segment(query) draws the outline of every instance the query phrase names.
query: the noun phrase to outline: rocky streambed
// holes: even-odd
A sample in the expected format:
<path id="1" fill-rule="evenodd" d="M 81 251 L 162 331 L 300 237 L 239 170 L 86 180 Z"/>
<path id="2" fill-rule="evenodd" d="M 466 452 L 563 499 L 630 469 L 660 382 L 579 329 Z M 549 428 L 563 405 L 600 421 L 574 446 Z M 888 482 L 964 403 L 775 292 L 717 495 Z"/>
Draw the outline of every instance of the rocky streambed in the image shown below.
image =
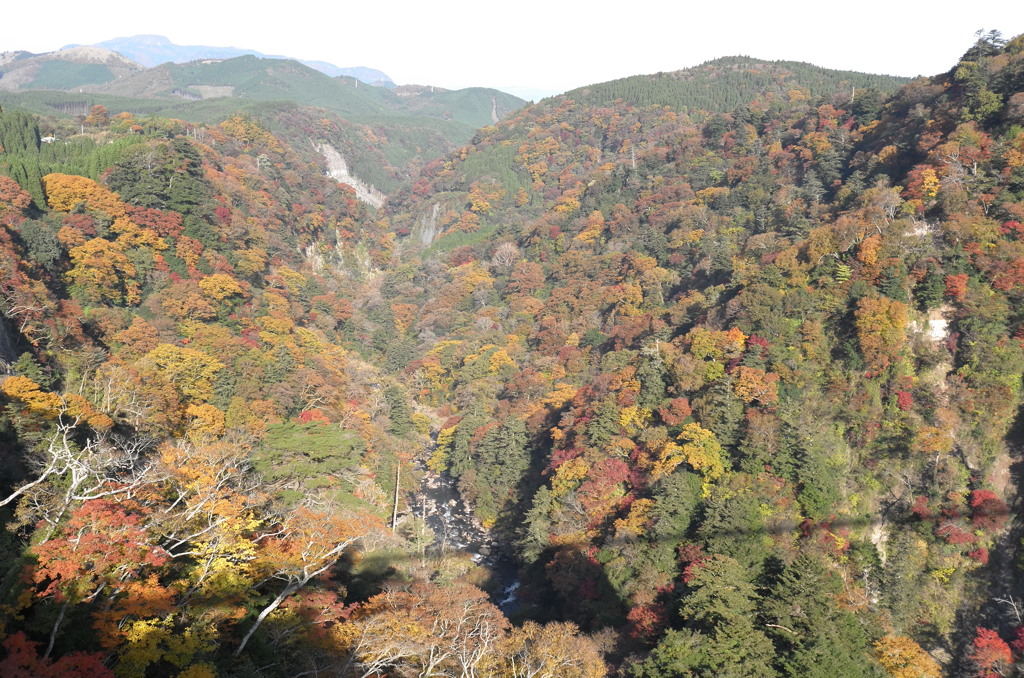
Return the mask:
<path id="1" fill-rule="evenodd" d="M 418 517 L 422 518 L 435 537 L 433 542 L 427 550 L 436 554 L 447 553 L 466 553 L 477 564 L 487 569 L 491 576 L 492 600 L 507 613 L 517 606 L 516 592 L 519 587 L 514 563 L 502 554 L 492 535 L 476 518 L 471 507 L 467 505 L 458 490 L 455 479 L 446 473 L 438 474 L 428 470 L 423 462 L 418 462 L 417 467 L 421 475 L 421 482 L 417 491 L 410 499 L 410 509 Z"/>

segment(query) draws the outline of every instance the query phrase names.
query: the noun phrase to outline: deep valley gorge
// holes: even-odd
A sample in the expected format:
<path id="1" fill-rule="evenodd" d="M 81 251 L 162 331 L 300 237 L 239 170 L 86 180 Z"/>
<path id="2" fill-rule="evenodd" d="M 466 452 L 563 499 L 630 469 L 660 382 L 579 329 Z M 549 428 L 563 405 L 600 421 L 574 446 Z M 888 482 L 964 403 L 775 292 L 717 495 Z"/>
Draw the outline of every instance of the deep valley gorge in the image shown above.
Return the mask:
<path id="1" fill-rule="evenodd" d="M 0 676 L 15 678 L 345 678 L 1004 677 L 1024 675 L 1024 563 L 1021 483 L 1024 477 L 1024 38 L 982 31 L 949 71 L 911 79 L 734 55 L 677 71 L 607 80 L 531 103 L 496 89 L 397 85 L 381 70 L 174 45 L 158 35 L 37 54 L 7 50 L 0 61 Z"/>

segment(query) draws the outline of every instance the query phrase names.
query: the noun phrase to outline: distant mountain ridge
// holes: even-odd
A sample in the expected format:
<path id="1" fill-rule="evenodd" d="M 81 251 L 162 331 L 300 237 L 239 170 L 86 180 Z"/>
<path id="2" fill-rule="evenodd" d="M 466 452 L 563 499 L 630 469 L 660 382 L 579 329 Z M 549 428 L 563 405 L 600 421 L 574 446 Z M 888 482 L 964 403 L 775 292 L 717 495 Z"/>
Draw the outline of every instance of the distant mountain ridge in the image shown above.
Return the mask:
<path id="1" fill-rule="evenodd" d="M 260 101 L 293 101 L 300 105 L 327 109 L 349 118 L 354 116 L 409 115 L 422 116 L 460 123 L 474 129 L 488 125 L 523 105 L 523 100 L 496 90 L 479 88 L 451 91 L 440 88 L 420 87 L 392 89 L 365 86 L 362 81 L 350 76 L 331 77 L 296 60 L 244 55 L 225 59 L 212 58 L 180 64 L 166 62 L 156 67 L 140 70 L 105 84 L 86 86 L 84 91 L 132 98 L 199 101 L 205 99 L 230 98 Z"/>
<path id="2" fill-rule="evenodd" d="M 395 84 L 388 75 L 379 70 L 362 66 L 342 68 L 328 62 L 298 59 L 292 56 L 270 55 L 255 50 L 243 48 L 196 45 L 177 45 L 162 35 L 145 34 L 126 37 L 120 37 L 98 43 L 96 45 L 116 52 L 146 67 L 154 67 L 168 62 L 183 63 L 200 59 L 226 59 L 240 56 L 249 55 L 265 58 L 284 59 L 293 59 L 313 68 L 331 77 L 344 76 L 352 77 L 364 83 L 392 88 Z M 74 47 L 78 45 L 70 45 L 63 48 Z"/>
<path id="3" fill-rule="evenodd" d="M 664 105 L 679 109 L 701 109 L 713 112 L 728 112 L 753 101 L 756 97 L 789 99 L 793 97 L 816 98 L 842 92 L 852 93 L 856 90 L 872 89 L 883 94 L 890 94 L 914 78 L 829 69 L 803 62 L 761 60 L 746 56 L 729 56 L 712 60 L 693 67 L 671 72 L 632 76 L 577 88 L 557 96 L 571 99 L 581 104 L 602 105 L 620 99 L 637 106 Z"/>
<path id="4" fill-rule="evenodd" d="M 449 153 L 470 140 L 476 129 L 491 125 L 523 105 L 523 100 L 495 89 L 471 88 L 455 91 L 426 86 L 391 88 L 369 86 L 352 76 L 330 76 L 298 61 L 247 55 L 223 59 L 211 57 L 180 64 L 169 62 L 148 69 L 107 48 L 78 46 L 42 55 L 20 52 L 0 53 L 0 106 L 20 108 L 42 114 L 86 116 L 94 105 L 103 106 L 111 115 L 154 116 L 215 124 L 240 113 L 267 120 L 296 144 L 311 137 L 338 150 L 352 174 L 381 191 L 391 191 L 416 168 Z M 324 128 L 340 130 L 333 136 L 323 133 Z M 312 119 L 299 111 L 319 111 Z"/>
<path id="5" fill-rule="evenodd" d="M 6 52 L 0 55 L 0 91 L 54 90 L 77 94 L 108 95 L 116 97 L 174 102 L 232 98 L 253 101 L 292 101 L 299 105 L 323 108 L 345 116 L 422 116 L 466 126 L 458 135 L 468 139 L 473 129 L 492 124 L 525 103 L 522 99 L 493 89 L 471 88 L 455 91 L 426 86 L 407 86 L 400 89 L 388 80 L 390 87 L 364 86 L 369 75 L 388 77 L 378 71 L 363 68 L 363 79 L 350 75 L 331 76 L 312 66 L 296 60 L 248 54 L 226 57 L 212 55 L 182 63 L 170 61 L 148 68 L 107 47 L 73 46 L 54 52 L 37 55 L 27 52 Z M 110 105 L 141 113 L 143 108 L 124 102 Z M 150 36 L 157 47 L 174 45 L 159 36 Z"/>
<path id="6" fill-rule="evenodd" d="M 116 52 L 105 48 L 92 46 L 73 46 L 54 52 L 39 54 L 22 51 L 0 53 L 0 90 L 13 91 L 25 89 L 52 89 L 69 90 L 83 86 L 104 84 L 143 70 L 143 66 Z"/>

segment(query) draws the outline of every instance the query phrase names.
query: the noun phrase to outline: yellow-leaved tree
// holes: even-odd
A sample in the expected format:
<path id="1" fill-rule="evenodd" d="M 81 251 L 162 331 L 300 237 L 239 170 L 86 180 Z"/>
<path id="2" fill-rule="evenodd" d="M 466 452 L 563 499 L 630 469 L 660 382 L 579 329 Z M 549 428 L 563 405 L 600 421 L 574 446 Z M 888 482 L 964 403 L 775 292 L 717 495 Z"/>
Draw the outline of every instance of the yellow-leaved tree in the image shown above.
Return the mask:
<path id="1" fill-rule="evenodd" d="M 139 286 L 135 279 L 136 270 L 118 243 L 101 238 L 95 238 L 71 249 L 69 255 L 73 263 L 73 268 L 64 275 L 72 287 L 72 293 L 77 294 L 89 301 L 98 303 L 107 302 L 117 305 L 137 305 L 141 298 Z"/>
<path id="2" fill-rule="evenodd" d="M 86 177 L 56 173 L 51 173 L 42 178 L 49 207 L 55 211 L 68 212 L 83 208 L 88 211 L 99 214 L 113 220 L 124 215 L 125 207 L 119 196 L 115 193 Z"/>

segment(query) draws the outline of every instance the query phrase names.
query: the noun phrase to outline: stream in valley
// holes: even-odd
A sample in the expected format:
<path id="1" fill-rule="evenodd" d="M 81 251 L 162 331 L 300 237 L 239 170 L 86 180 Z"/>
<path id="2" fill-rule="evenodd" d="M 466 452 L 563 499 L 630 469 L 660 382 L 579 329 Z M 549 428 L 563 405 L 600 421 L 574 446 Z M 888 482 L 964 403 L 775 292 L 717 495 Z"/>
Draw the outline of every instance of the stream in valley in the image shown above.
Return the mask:
<path id="1" fill-rule="evenodd" d="M 456 482 L 450 475 L 433 473 L 418 461 L 417 468 L 421 474 L 420 488 L 410 499 L 410 510 L 423 519 L 436 538 L 427 550 L 436 553 L 466 552 L 473 562 L 487 569 L 494 585 L 490 587 L 493 602 L 507 613 L 517 608 L 516 592 L 519 587 L 514 563 L 502 554 L 499 546 L 488 531 L 481 525 L 463 499 L 456 486 Z"/>

